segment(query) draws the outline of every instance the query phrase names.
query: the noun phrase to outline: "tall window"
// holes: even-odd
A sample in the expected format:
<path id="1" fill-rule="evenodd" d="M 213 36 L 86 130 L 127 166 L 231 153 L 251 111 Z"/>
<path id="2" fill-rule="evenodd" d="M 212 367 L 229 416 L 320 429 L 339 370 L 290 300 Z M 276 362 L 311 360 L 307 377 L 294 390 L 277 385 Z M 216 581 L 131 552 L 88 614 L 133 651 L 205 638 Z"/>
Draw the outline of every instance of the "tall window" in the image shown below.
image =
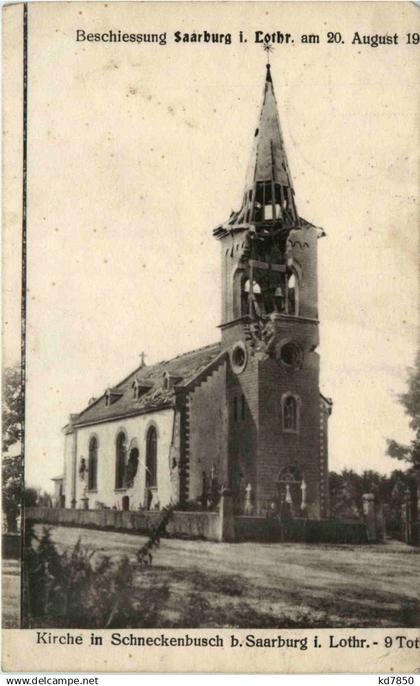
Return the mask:
<path id="1" fill-rule="evenodd" d="M 237 397 L 234 397 L 233 400 L 233 420 L 236 422 L 238 419 L 238 401 Z"/>
<path id="2" fill-rule="evenodd" d="M 115 488 L 119 489 L 125 486 L 126 455 L 127 450 L 126 439 L 124 432 L 120 432 L 117 437 L 116 446 L 116 471 Z"/>
<path id="3" fill-rule="evenodd" d="M 133 447 L 130 451 L 129 457 L 126 470 L 126 486 L 129 488 L 133 486 L 134 480 L 137 473 L 139 460 L 139 451 L 137 447 Z"/>
<path id="4" fill-rule="evenodd" d="M 241 419 L 244 420 L 245 420 L 245 411 L 246 413 L 245 406 L 245 397 L 243 394 L 241 397 Z"/>
<path id="5" fill-rule="evenodd" d="M 282 406 L 282 413 L 283 427 L 284 431 L 297 432 L 298 430 L 298 403 L 295 397 L 288 395 L 283 399 Z"/>
<path id="6" fill-rule="evenodd" d="M 243 282 L 242 295 L 241 293 L 242 301 L 242 315 L 249 313 L 250 305 L 250 300 L 252 303 L 252 312 L 256 312 L 259 316 L 261 314 L 262 298 L 262 292 L 261 285 L 254 279 L 252 283 L 252 289 L 251 287 L 251 283 L 249 279 L 247 279 Z"/>
<path id="7" fill-rule="evenodd" d="M 295 273 L 293 273 L 288 277 L 287 288 L 287 310 L 288 314 L 297 316 L 299 313 L 298 290 L 298 281 Z"/>
<path id="8" fill-rule="evenodd" d="M 97 490 L 97 478 L 98 456 L 98 442 L 96 437 L 91 437 L 89 444 L 88 471 L 88 490 Z"/>
<path id="9" fill-rule="evenodd" d="M 155 427 L 151 426 L 148 431 L 146 442 L 146 487 L 157 487 L 157 435 Z"/>

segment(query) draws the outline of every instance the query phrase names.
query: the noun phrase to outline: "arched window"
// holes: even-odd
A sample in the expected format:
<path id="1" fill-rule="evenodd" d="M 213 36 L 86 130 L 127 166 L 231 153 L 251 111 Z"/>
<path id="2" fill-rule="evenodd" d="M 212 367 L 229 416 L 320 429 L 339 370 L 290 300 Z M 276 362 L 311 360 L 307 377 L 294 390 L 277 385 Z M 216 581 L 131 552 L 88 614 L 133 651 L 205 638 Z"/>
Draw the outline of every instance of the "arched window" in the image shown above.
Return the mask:
<path id="1" fill-rule="evenodd" d="M 286 432 L 298 432 L 299 426 L 299 407 L 297 399 L 293 395 L 288 395 L 282 398 L 282 416 L 283 430 Z"/>
<path id="2" fill-rule="evenodd" d="M 277 285 L 274 291 L 274 302 L 276 310 L 280 313 L 284 312 L 285 308 L 285 300 L 283 288 L 282 289 L 281 285 Z"/>
<path id="3" fill-rule="evenodd" d="M 126 487 L 133 487 L 134 479 L 137 473 L 139 460 L 139 451 L 137 447 L 133 447 L 130 451 L 126 471 Z"/>
<path id="4" fill-rule="evenodd" d="M 261 294 L 261 288 L 258 282 L 254 279 L 253 282 L 253 292 L 256 296 Z M 250 291 L 250 281 L 248 278 L 245 282 L 244 287 L 244 291 L 247 293 L 251 292 Z"/>
<path id="5" fill-rule="evenodd" d="M 262 306 L 263 306 L 261 285 L 253 278 L 251 289 L 251 281 L 248 279 L 244 282 L 242 294 L 242 300 L 243 314 L 247 313 L 260 315 Z M 250 303 L 252 304 L 250 308 Z"/>
<path id="6" fill-rule="evenodd" d="M 96 437 L 92 437 L 89 442 L 88 471 L 88 490 L 97 490 L 97 483 L 98 449 L 98 442 Z"/>
<path id="7" fill-rule="evenodd" d="M 287 288 L 287 314 L 298 316 L 299 312 L 298 287 L 298 280 L 296 275 L 294 272 L 288 277 Z"/>
<path id="8" fill-rule="evenodd" d="M 155 487 L 157 486 L 157 434 L 155 426 L 151 426 L 148 431 L 146 442 L 146 488 Z"/>
<path id="9" fill-rule="evenodd" d="M 286 467 L 281 470 L 278 476 L 278 482 L 291 483 L 301 483 L 302 479 L 300 468 L 296 466 L 291 465 Z"/>
<path id="10" fill-rule="evenodd" d="M 124 432 L 120 432 L 117 437 L 116 444 L 116 471 L 115 488 L 118 489 L 125 487 L 126 456 L 127 448 L 126 441 L 126 437 Z"/>

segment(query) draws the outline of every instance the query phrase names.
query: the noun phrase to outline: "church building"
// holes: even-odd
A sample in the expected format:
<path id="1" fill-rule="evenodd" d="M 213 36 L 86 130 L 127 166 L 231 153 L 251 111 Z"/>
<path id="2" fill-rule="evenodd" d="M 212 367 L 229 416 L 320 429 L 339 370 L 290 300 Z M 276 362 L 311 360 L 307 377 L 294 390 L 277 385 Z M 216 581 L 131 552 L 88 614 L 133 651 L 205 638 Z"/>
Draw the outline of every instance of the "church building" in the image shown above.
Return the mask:
<path id="1" fill-rule="evenodd" d="M 282 135 L 270 68 L 267 64 L 263 96 L 241 208 L 212 232 L 220 246 L 222 315 L 219 342 L 149 366 L 143 362 L 129 376 L 94 400 L 79 414 L 72 414 L 65 430 L 63 501 L 68 508 L 159 509 L 173 502 L 180 508 L 215 508 L 222 487 L 230 489 L 236 513 L 262 515 L 286 502 L 293 516 L 324 517 L 328 515 L 328 419 L 333 404 L 319 392 L 319 346 L 317 243 L 325 232 L 300 217 Z"/>

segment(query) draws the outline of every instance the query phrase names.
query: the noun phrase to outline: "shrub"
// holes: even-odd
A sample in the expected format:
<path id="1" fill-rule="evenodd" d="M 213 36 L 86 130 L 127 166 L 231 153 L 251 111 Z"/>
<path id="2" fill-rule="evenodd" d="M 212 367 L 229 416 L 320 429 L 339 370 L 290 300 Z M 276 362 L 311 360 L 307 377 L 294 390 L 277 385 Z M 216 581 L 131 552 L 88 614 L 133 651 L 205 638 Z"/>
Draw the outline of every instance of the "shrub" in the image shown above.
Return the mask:
<path id="1" fill-rule="evenodd" d="M 147 599 L 147 589 L 142 599 L 144 608 L 135 585 L 135 577 L 141 568 L 152 563 L 152 549 L 158 546 L 172 511 L 167 508 L 159 524 L 151 531 L 149 539 L 136 554 L 136 561 L 131 561 L 127 556 L 114 560 L 108 556 L 82 546 L 79 539 L 71 550 L 60 553 L 51 538 L 51 529 L 44 527 L 40 538 L 36 535 L 32 526 L 28 521 L 25 532 L 23 568 L 24 574 L 23 614 L 25 627 L 46 626 L 88 628 L 103 628 L 133 626 L 141 626 L 143 621 L 147 623 L 147 616 L 155 610 L 151 605 L 153 598 Z"/>

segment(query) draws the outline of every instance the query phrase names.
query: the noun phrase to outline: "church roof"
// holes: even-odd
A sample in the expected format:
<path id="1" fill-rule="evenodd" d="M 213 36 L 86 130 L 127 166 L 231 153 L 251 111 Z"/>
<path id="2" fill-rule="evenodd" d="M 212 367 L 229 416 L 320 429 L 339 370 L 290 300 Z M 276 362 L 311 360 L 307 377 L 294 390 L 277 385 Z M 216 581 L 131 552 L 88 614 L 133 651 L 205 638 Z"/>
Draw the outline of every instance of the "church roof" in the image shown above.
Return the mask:
<path id="1" fill-rule="evenodd" d="M 71 417 L 71 426 L 78 426 L 99 423 L 105 421 L 140 414 L 173 406 L 175 398 L 175 388 L 186 387 L 222 355 L 220 342 L 182 354 L 170 360 L 161 362 L 148 366 L 140 366 L 118 384 L 111 389 L 111 403 L 107 397 L 107 392 L 89 405 L 79 414 Z M 135 399 L 134 386 L 138 386 L 140 391 L 139 396 Z"/>

